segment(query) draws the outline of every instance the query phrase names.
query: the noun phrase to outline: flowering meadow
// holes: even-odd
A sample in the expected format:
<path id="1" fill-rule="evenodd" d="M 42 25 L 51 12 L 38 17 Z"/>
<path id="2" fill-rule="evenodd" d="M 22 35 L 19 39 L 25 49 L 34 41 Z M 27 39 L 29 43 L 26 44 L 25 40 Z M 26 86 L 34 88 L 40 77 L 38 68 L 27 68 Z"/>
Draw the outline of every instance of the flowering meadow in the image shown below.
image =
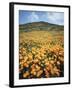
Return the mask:
<path id="1" fill-rule="evenodd" d="M 62 77 L 64 76 L 64 32 L 62 31 L 40 31 L 42 30 L 38 31 L 34 30 L 35 31 L 25 32 L 19 32 L 19 79 L 28 79 L 43 78 L 47 78 Z"/>

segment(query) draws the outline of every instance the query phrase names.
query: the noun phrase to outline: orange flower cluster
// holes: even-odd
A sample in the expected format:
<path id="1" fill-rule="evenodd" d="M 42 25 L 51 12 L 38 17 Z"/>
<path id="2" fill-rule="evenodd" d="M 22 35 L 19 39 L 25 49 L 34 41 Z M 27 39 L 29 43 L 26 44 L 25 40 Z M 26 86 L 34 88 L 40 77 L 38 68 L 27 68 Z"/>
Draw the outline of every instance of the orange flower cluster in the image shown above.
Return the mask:
<path id="1" fill-rule="evenodd" d="M 63 77 L 64 75 L 64 49 L 63 40 L 63 36 L 62 36 L 63 34 L 59 36 L 53 36 L 53 33 L 49 32 L 43 31 L 34 31 L 32 32 L 28 32 L 24 33 L 26 32 L 20 34 L 19 50 L 19 79 L 24 79 L 39 78 L 44 78 L 59 77 Z M 56 32 L 54 33 L 55 35 L 56 33 Z M 62 41 L 61 39 L 62 37 Z"/>
<path id="2" fill-rule="evenodd" d="M 32 47 L 30 52 L 28 52 L 27 48 L 21 47 L 19 51 L 19 68 L 20 78 L 40 78 L 47 77 L 45 78 L 52 77 L 58 77 L 63 75 L 60 75 L 64 72 L 63 71 L 64 57 L 63 48 L 58 45 L 56 45 L 51 48 L 44 47 L 38 48 Z"/>

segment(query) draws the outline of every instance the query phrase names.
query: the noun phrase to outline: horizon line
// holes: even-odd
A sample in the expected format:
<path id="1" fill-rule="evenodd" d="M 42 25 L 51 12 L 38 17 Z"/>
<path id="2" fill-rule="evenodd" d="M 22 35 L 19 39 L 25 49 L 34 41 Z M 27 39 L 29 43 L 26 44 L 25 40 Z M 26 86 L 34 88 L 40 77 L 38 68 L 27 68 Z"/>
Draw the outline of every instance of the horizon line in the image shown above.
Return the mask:
<path id="1" fill-rule="evenodd" d="M 42 23 L 46 23 L 55 25 L 64 26 L 64 25 L 51 23 L 44 21 L 38 21 L 36 22 L 32 22 L 24 23 L 20 24 L 19 22 L 19 25 L 31 24 L 32 23 L 37 23 L 41 22 Z"/>

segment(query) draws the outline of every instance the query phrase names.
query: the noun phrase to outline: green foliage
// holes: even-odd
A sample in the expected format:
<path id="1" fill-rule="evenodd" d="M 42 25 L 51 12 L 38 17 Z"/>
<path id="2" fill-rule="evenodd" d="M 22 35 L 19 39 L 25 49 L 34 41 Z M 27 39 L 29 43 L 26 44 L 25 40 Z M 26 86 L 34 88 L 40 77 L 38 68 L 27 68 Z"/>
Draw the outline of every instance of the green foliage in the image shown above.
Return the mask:
<path id="1" fill-rule="evenodd" d="M 29 32 L 33 30 L 45 30 L 52 31 L 50 30 L 54 31 L 52 30 L 60 31 L 58 30 L 63 31 L 64 30 L 64 26 L 52 24 L 45 22 L 34 22 L 32 23 L 31 23 L 19 25 L 19 30 L 22 31 Z"/>

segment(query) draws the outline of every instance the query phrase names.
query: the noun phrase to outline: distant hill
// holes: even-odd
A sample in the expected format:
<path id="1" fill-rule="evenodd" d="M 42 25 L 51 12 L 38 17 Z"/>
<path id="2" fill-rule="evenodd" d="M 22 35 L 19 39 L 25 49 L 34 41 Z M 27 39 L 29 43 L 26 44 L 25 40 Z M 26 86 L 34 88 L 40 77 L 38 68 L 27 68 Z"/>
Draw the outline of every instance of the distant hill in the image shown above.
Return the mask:
<path id="1" fill-rule="evenodd" d="M 27 31 L 38 30 L 59 30 L 57 31 L 61 30 L 59 31 L 64 30 L 64 26 L 60 25 L 53 24 L 45 22 L 31 22 L 33 23 L 21 24 L 19 26 L 19 30 L 22 31 L 29 32 Z"/>

